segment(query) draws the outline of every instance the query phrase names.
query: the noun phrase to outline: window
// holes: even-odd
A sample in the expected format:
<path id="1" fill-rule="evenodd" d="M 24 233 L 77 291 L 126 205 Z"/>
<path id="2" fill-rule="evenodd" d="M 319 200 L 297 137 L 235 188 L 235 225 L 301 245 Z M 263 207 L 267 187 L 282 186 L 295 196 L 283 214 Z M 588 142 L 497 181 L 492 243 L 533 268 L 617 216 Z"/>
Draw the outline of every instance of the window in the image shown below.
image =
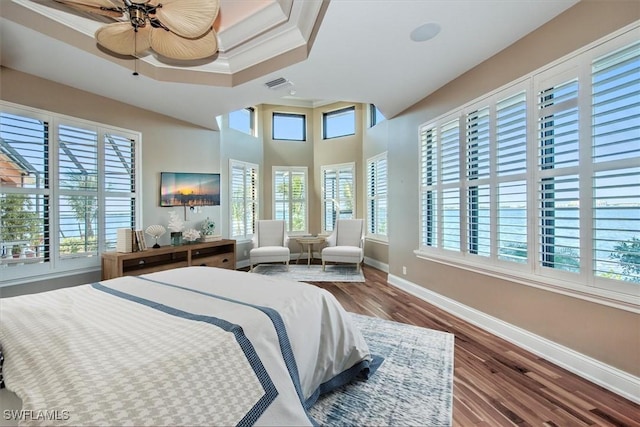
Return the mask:
<path id="1" fill-rule="evenodd" d="M 321 170 L 322 190 L 322 229 L 325 231 L 333 231 L 336 219 L 350 219 L 355 218 L 355 163 L 348 163 L 346 164 L 322 166 Z"/>
<path id="2" fill-rule="evenodd" d="M 599 289 L 616 292 L 619 300 L 626 301 L 627 295 L 637 295 L 640 278 L 640 97 L 640 42 L 630 43 L 621 37 L 528 77 L 513 86 L 420 127 L 420 255 L 438 258 L 438 254 L 482 270 L 520 274 L 529 281 L 602 295 Z"/>
<path id="3" fill-rule="evenodd" d="M 238 110 L 229 113 L 229 128 L 237 130 L 253 136 L 255 133 L 255 110 L 251 107 Z"/>
<path id="4" fill-rule="evenodd" d="M 376 126 L 375 125 L 384 120 L 385 120 L 385 118 L 379 109 L 373 104 L 369 104 L 369 113 L 370 121 L 369 119 L 370 127 Z"/>
<path id="5" fill-rule="evenodd" d="M 386 240 L 387 236 L 387 152 L 384 152 L 367 160 L 367 231 L 370 236 L 380 239 Z"/>
<path id="6" fill-rule="evenodd" d="M 273 167 L 273 219 L 285 220 L 287 227 L 287 231 L 294 234 L 305 234 L 308 230 L 307 175 L 307 167 Z"/>
<path id="7" fill-rule="evenodd" d="M 117 228 L 135 228 L 137 211 L 136 182 L 138 134 L 118 129 L 110 128 L 94 123 L 2 103 L 0 114 L 0 237 L 4 257 L 0 259 L 0 268 L 4 267 L 3 278 L 13 280 L 81 268 L 99 266 L 99 254 L 103 251 L 116 249 Z"/>
<path id="8" fill-rule="evenodd" d="M 355 135 L 355 106 L 349 107 L 329 112 L 323 113 L 323 139 L 329 139 L 351 135 Z"/>
<path id="9" fill-rule="evenodd" d="M 304 141 L 306 140 L 306 116 L 302 114 L 280 113 L 274 112 L 272 118 L 272 139 L 277 140 Z"/>
<path id="10" fill-rule="evenodd" d="M 254 231 L 255 222 L 258 218 L 258 180 L 259 172 L 258 165 L 238 161 L 234 160 L 230 160 L 230 179 L 231 211 L 230 215 L 231 219 L 231 237 L 237 239 L 250 239 Z"/>

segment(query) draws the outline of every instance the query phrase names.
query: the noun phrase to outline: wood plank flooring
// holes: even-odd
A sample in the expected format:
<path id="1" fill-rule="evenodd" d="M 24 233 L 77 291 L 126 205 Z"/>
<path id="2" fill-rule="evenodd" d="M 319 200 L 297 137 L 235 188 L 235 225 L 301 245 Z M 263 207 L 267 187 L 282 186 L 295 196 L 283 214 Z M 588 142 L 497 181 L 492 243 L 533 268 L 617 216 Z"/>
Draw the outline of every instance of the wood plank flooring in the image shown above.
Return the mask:
<path id="1" fill-rule="evenodd" d="M 331 292 L 348 311 L 449 332 L 455 335 L 453 426 L 640 426 L 640 406 L 474 326 L 388 284 L 386 273 L 371 267 L 364 266 L 365 283 L 318 282 L 314 284 Z"/>

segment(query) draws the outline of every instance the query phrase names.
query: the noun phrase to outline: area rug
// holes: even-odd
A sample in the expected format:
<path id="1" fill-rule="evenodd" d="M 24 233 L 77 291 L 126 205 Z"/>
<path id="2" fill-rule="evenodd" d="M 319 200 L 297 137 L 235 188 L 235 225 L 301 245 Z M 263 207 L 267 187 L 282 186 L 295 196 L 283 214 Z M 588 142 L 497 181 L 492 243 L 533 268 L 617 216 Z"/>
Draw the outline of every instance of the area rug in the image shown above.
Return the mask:
<path id="1" fill-rule="evenodd" d="M 288 272 L 285 264 L 261 264 L 253 268 L 253 273 L 303 282 L 365 282 L 362 270 L 356 271 L 355 265 L 327 265 L 324 272 L 321 265 L 290 265 Z"/>
<path id="2" fill-rule="evenodd" d="M 359 380 L 321 397 L 310 410 L 312 417 L 322 426 L 425 426 L 432 427 L 452 425 L 453 385 L 453 367 L 454 335 L 447 333 L 366 316 L 352 314 L 356 324 L 361 329 L 372 353 L 383 356 L 385 360 L 375 374 L 367 380 Z"/>

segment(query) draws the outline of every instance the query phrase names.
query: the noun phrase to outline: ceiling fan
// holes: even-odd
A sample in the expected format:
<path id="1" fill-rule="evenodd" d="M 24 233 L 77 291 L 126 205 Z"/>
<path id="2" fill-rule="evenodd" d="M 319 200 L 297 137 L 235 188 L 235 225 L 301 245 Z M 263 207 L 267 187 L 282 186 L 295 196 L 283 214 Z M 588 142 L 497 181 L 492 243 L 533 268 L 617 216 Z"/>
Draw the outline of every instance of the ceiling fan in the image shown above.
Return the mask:
<path id="1" fill-rule="evenodd" d="M 53 0 L 79 10 L 114 18 L 119 21 L 102 26 L 95 32 L 95 38 L 100 45 L 117 54 L 137 56 L 150 48 L 164 57 L 180 60 L 190 60 L 201 59 L 214 55 L 218 49 L 217 36 L 212 26 L 219 10 L 219 0 Z"/>

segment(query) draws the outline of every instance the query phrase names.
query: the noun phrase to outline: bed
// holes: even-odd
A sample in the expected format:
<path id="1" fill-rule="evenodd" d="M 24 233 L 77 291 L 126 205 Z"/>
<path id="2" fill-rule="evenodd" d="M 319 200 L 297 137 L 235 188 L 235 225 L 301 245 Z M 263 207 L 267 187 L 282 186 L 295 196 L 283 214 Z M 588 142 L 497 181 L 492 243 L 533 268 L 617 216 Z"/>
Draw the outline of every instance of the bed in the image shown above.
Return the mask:
<path id="1" fill-rule="evenodd" d="M 187 267 L 139 276 L 130 276 L 38 294 L 0 299 L 0 343 L 4 357 L 3 373 L 6 389 L 22 400 L 20 412 L 3 412 L 4 416 L 25 425 L 314 425 L 307 410 L 319 396 L 357 377 L 370 375 L 381 360 L 372 356 L 360 331 L 354 327 L 349 316 L 330 293 L 311 285 L 268 278 L 248 273 L 208 267 Z"/>

